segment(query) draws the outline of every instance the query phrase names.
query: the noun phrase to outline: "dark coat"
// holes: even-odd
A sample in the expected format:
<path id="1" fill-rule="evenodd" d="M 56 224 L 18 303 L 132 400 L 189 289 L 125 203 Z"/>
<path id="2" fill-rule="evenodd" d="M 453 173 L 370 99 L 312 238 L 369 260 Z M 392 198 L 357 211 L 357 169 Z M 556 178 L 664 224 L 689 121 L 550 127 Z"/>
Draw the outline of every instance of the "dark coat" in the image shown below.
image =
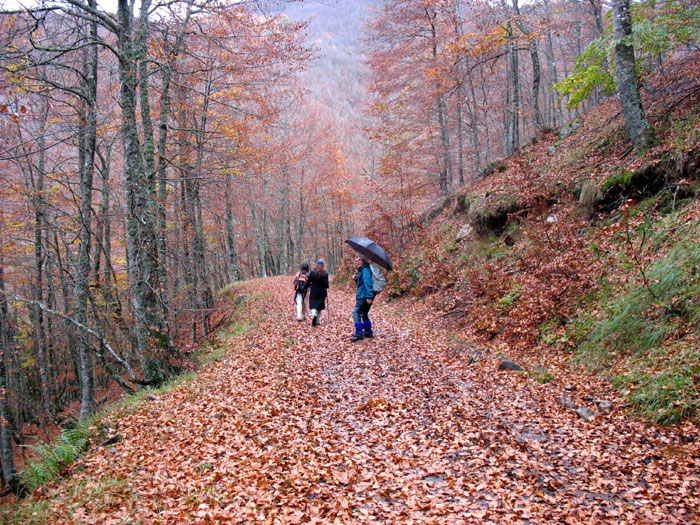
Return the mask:
<path id="1" fill-rule="evenodd" d="M 362 267 L 358 269 L 355 277 L 355 281 L 357 286 L 356 298 L 360 300 L 373 299 L 375 295 L 373 289 L 373 283 L 372 272 L 369 264 L 365 262 Z"/>
<path id="2" fill-rule="evenodd" d="M 309 282 L 309 309 L 320 311 L 326 309 L 325 301 L 327 297 L 327 290 L 329 286 L 329 280 L 328 273 L 324 271 L 322 274 L 316 270 L 314 270 L 310 273 Z"/>

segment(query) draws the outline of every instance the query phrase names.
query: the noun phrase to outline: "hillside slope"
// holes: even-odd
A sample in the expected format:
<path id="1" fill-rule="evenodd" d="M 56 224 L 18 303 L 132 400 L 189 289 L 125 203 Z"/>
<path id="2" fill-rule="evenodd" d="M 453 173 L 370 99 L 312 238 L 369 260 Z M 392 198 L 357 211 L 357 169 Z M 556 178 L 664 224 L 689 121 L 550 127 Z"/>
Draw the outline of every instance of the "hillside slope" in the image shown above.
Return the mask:
<path id="1" fill-rule="evenodd" d="M 157 393 L 109 414 L 98 424 L 116 439 L 94 448 L 57 481 L 39 491 L 5 517 L 8 523 L 267 523 L 409 521 L 440 524 L 448 520 L 489 523 L 529 520 L 533 523 L 594 521 L 678 523 L 699 520 L 698 463 L 700 444 L 686 442 L 695 429 L 659 431 L 652 426 L 630 418 L 616 406 L 603 411 L 592 425 L 558 402 L 558 389 L 532 381 L 526 374 L 495 370 L 495 356 L 469 357 L 475 348 L 460 343 L 411 305 L 379 304 L 373 310 L 377 338 L 350 344 L 348 317 L 355 299 L 350 291 L 331 287 L 330 316 L 318 329 L 294 321 L 287 277 L 242 283 L 231 288 L 219 307 L 236 309 L 234 321 L 207 344 L 216 349 L 209 357 L 210 364 L 194 378 L 167 392 Z M 572 400 L 587 393 L 571 391 Z"/>
<path id="2" fill-rule="evenodd" d="M 695 74 L 700 58 L 697 54 L 671 65 L 664 76 L 650 80 L 646 102 L 660 142 L 644 156 L 636 157 L 626 137 L 618 102 L 611 98 L 579 120 L 524 147 L 517 155 L 493 164 L 485 174 L 426 213 L 415 231 L 416 241 L 401 251 L 404 255 L 391 285 L 394 296 L 419 296 L 459 327 L 466 339 L 479 341 L 490 348 L 512 354 L 517 350 L 532 368 L 543 369 L 548 377 L 583 363 L 609 377 L 643 413 L 660 423 L 671 423 L 697 416 L 700 406 L 700 375 L 698 345 L 700 338 L 700 244 L 700 203 L 698 198 L 700 171 L 700 87 Z M 567 361 L 567 369 L 557 372 L 552 364 Z"/>

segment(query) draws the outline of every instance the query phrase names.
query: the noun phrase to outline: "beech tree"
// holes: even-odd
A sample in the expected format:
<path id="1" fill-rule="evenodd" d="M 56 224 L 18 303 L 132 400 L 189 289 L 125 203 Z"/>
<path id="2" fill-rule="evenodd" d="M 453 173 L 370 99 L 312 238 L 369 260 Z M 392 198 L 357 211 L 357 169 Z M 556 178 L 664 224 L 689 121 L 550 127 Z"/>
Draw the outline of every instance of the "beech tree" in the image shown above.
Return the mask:
<path id="1" fill-rule="evenodd" d="M 632 40 L 632 23 L 629 0 L 614 0 L 612 6 L 615 43 L 615 48 L 614 52 L 618 94 L 623 109 L 626 125 L 631 141 L 637 151 L 645 151 L 652 145 L 654 138 L 653 130 L 646 117 L 642 103 Z"/>

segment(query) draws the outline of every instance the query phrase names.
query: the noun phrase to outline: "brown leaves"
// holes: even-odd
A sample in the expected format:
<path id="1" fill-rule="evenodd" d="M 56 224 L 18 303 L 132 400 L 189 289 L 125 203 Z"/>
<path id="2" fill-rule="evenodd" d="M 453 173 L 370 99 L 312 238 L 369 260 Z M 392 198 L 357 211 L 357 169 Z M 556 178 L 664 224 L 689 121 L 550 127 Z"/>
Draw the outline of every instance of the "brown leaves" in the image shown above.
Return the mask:
<path id="1" fill-rule="evenodd" d="M 296 323 L 287 300 L 288 277 L 244 284 L 245 293 L 273 291 L 268 297 L 248 306 L 263 315 L 261 325 L 243 337 L 220 336 L 226 345 L 227 357 L 189 382 L 127 412 L 113 422 L 125 439 L 111 448 L 95 449 L 85 457 L 82 469 L 51 490 L 49 503 L 54 522 L 214 523 L 354 523 L 380 520 L 403 523 L 498 522 L 692 521 L 698 517 L 698 443 L 682 443 L 671 430 L 666 434 L 612 411 L 595 424 L 583 424 L 559 407 L 553 390 L 520 376 L 499 375 L 490 360 L 469 365 L 449 347 L 448 335 L 429 322 L 415 304 L 405 301 L 400 305 L 377 304 L 371 312 L 377 332 L 375 340 L 350 344 L 352 294 L 331 289 L 333 312 L 318 329 Z M 107 479 L 121 480 L 112 490 L 93 490 L 87 499 L 81 486 Z M 683 435 L 692 435 L 697 430 L 688 426 Z"/>

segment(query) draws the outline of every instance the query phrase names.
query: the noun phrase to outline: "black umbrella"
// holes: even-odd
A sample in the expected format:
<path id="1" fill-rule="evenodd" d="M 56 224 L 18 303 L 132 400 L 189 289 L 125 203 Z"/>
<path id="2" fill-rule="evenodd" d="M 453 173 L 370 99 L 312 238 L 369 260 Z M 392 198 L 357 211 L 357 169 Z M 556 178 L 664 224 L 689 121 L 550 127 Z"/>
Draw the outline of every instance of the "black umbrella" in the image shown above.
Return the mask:
<path id="1" fill-rule="evenodd" d="M 393 266 L 389 257 L 385 250 L 375 242 L 368 238 L 364 237 L 354 237 L 345 241 L 348 245 L 361 255 L 380 266 L 389 271 L 393 270 Z"/>

